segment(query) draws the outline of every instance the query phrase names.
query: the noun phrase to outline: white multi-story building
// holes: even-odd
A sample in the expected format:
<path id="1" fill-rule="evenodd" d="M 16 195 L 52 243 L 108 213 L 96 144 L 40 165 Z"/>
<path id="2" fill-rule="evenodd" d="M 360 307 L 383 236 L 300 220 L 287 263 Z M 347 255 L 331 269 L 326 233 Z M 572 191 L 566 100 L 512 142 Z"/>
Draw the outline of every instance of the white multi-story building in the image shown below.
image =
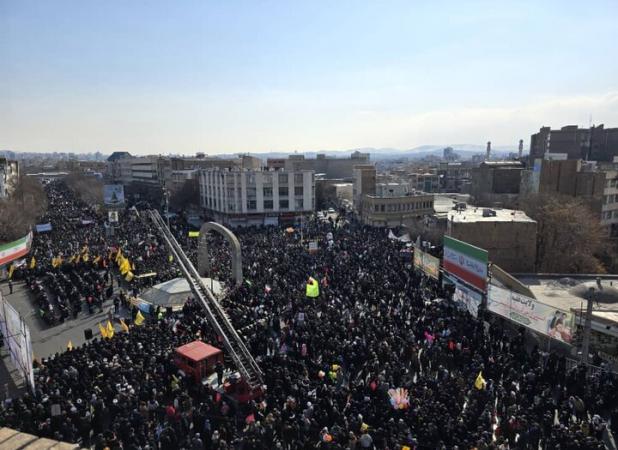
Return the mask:
<path id="1" fill-rule="evenodd" d="M 200 188 L 200 203 L 207 216 L 232 227 L 238 226 L 287 224 L 297 222 L 303 216 L 312 212 L 315 207 L 315 183 L 313 170 L 285 171 L 287 170 L 234 169 L 208 168 L 200 170 L 199 182 Z"/>

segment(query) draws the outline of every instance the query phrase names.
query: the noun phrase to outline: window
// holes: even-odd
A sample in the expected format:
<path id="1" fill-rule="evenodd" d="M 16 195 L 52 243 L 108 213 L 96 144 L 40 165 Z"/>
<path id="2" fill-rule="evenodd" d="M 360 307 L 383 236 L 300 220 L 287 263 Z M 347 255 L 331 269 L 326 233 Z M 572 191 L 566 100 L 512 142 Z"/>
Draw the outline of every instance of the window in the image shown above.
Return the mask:
<path id="1" fill-rule="evenodd" d="M 266 197 L 271 197 L 273 196 L 273 192 L 272 187 L 264 187 L 263 190 L 263 195 L 266 199 Z"/>
<path id="2" fill-rule="evenodd" d="M 256 188 L 255 186 L 253 187 L 247 187 L 246 193 L 247 191 L 247 197 L 255 198 L 256 196 Z"/>
<path id="3" fill-rule="evenodd" d="M 383 204 L 380 205 L 380 210 L 381 212 L 385 212 L 385 205 Z"/>
<path id="4" fill-rule="evenodd" d="M 249 174 L 247 178 L 247 183 L 250 184 L 255 184 L 255 174 Z"/>
<path id="5" fill-rule="evenodd" d="M 288 209 L 289 207 L 289 200 L 285 199 L 281 199 L 279 202 L 279 208 L 282 209 Z"/>
<path id="6" fill-rule="evenodd" d="M 279 186 L 279 196 L 282 197 L 287 197 L 289 192 L 287 186 Z"/>
<path id="7" fill-rule="evenodd" d="M 295 209 L 298 210 L 302 210 L 303 208 L 303 199 L 295 199 Z"/>
<path id="8" fill-rule="evenodd" d="M 287 184 L 288 182 L 288 174 L 286 173 L 284 174 L 278 174 L 278 178 L 279 184 Z"/>
<path id="9" fill-rule="evenodd" d="M 303 174 L 301 173 L 298 173 L 294 174 L 294 181 L 295 185 L 302 185 L 303 183 Z"/>
<path id="10" fill-rule="evenodd" d="M 247 209 L 250 210 L 255 210 L 257 209 L 257 205 L 256 200 L 247 200 Z"/>
<path id="11" fill-rule="evenodd" d="M 273 200 L 264 200 L 264 209 L 272 210 L 273 208 Z"/>
<path id="12" fill-rule="evenodd" d="M 303 194 L 303 186 L 295 186 L 294 190 L 295 194 L 295 196 L 302 196 Z"/>

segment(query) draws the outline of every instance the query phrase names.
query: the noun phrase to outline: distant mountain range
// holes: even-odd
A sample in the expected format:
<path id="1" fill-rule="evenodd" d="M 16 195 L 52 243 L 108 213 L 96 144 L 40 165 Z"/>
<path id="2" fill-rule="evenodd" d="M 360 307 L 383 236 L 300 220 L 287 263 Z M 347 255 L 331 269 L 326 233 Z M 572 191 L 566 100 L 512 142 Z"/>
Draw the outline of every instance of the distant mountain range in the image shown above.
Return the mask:
<path id="1" fill-rule="evenodd" d="M 455 145 L 424 145 L 409 149 L 381 148 L 360 148 L 344 150 L 325 150 L 301 152 L 247 152 L 207 155 L 222 158 L 231 158 L 243 154 L 248 154 L 265 160 L 269 158 L 285 158 L 293 154 L 303 154 L 308 158 L 315 158 L 317 154 L 324 154 L 330 157 L 348 157 L 352 153 L 356 151 L 370 154 L 371 160 L 419 159 L 431 156 L 441 157 L 445 147 L 452 147 L 455 153 L 459 155 L 461 159 L 469 159 L 476 154 L 484 154 L 486 149 L 485 145 L 467 144 L 457 144 Z M 24 152 L 15 152 L 8 150 L 0 150 L 0 155 L 10 159 L 42 158 L 61 159 L 66 159 L 73 157 L 79 160 L 105 160 L 108 156 L 99 152 L 74 154 L 57 152 L 42 153 Z M 507 155 L 511 152 L 517 152 L 517 148 L 513 146 L 492 146 L 492 155 Z"/>
<path id="2" fill-rule="evenodd" d="M 308 158 L 314 158 L 318 154 L 324 154 L 331 157 L 349 157 L 350 154 L 356 151 L 363 153 L 369 153 L 371 160 L 419 159 L 431 156 L 441 157 L 445 147 L 452 147 L 455 153 L 459 154 L 461 159 L 469 159 L 476 154 L 485 154 L 486 146 L 482 145 L 468 144 L 460 144 L 458 145 L 425 145 L 409 149 L 381 148 L 360 148 L 345 150 L 329 150 L 298 152 L 250 152 L 251 155 L 262 159 L 275 158 L 284 158 L 292 154 L 303 154 Z M 512 152 L 518 152 L 517 147 L 513 146 L 492 146 L 492 155 L 507 155 Z M 237 156 L 238 153 L 234 154 L 216 155 L 223 158 Z"/>

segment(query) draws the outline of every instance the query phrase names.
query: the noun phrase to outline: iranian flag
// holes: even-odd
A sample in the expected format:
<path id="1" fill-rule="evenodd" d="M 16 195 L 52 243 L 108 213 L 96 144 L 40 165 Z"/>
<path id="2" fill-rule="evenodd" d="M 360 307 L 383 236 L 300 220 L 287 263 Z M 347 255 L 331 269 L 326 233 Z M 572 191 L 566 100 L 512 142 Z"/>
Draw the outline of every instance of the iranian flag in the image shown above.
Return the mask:
<path id="1" fill-rule="evenodd" d="M 12 242 L 6 244 L 0 245 L 0 266 L 4 265 L 13 261 L 26 255 L 30 250 L 32 239 L 32 231 L 22 238 Z"/>

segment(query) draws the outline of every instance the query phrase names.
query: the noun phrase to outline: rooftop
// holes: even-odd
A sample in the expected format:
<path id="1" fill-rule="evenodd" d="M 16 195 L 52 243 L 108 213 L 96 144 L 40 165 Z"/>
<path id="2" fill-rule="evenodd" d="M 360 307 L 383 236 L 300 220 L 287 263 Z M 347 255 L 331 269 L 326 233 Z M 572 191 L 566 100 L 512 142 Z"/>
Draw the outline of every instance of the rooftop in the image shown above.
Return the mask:
<path id="1" fill-rule="evenodd" d="M 469 207 L 469 205 L 466 209 L 458 211 L 452 210 L 448 212 L 448 220 L 456 223 L 489 222 L 524 222 L 535 223 L 535 221 L 529 217 L 522 211 L 498 208 L 491 208 Z"/>
<path id="2" fill-rule="evenodd" d="M 569 309 L 577 313 L 583 310 L 585 312 L 587 299 L 591 292 L 594 292 L 593 317 L 604 322 L 618 323 L 618 276 L 606 276 L 597 282 L 596 275 L 569 276 L 533 275 L 521 275 L 516 278 L 528 287 L 539 301 L 558 308 Z"/>

